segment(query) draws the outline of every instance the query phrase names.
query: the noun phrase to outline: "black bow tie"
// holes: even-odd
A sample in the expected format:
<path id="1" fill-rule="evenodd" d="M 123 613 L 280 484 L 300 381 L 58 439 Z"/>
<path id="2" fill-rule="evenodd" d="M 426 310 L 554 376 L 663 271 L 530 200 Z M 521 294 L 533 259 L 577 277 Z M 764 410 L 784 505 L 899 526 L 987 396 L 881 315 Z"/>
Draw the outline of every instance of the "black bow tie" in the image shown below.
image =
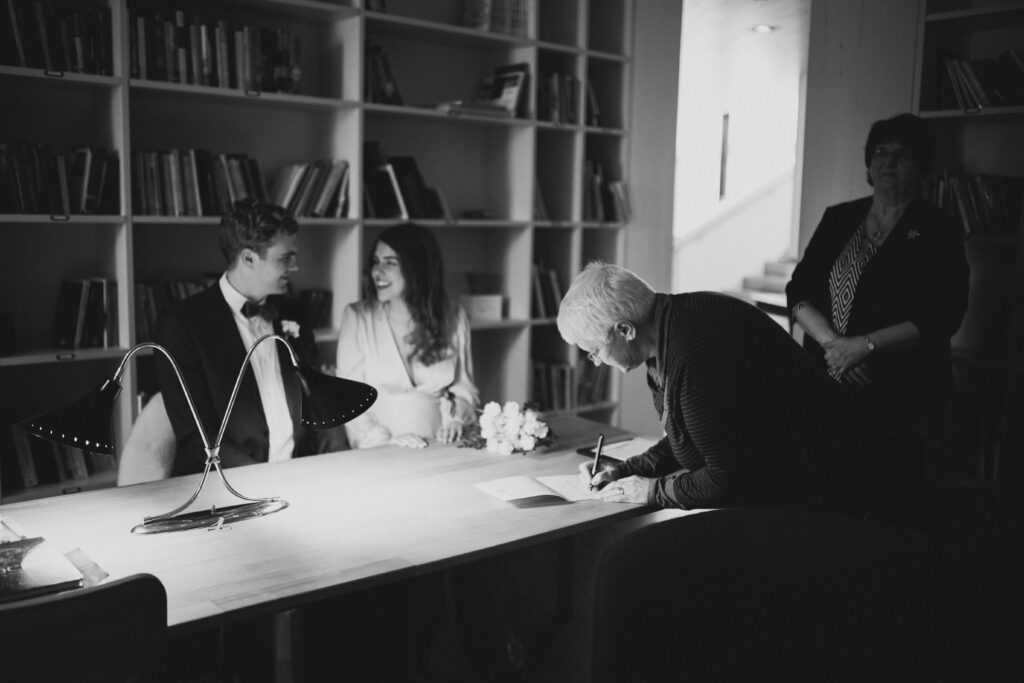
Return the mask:
<path id="1" fill-rule="evenodd" d="M 259 316 L 269 321 L 275 320 L 277 316 L 277 312 L 274 307 L 267 304 L 257 304 L 247 300 L 242 306 L 241 311 L 244 317 L 251 318 Z"/>

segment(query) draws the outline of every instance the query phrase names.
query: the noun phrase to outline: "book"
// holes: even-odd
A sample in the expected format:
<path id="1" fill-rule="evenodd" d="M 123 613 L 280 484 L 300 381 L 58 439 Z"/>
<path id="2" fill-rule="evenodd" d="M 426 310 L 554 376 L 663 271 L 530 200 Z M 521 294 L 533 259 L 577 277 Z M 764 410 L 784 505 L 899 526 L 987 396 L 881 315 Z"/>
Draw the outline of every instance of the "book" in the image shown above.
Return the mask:
<path id="1" fill-rule="evenodd" d="M 528 117 L 529 65 L 524 62 L 499 66 L 494 71 L 491 87 L 490 99 L 494 103 L 507 109 L 511 115 L 521 118 Z"/>
<path id="2" fill-rule="evenodd" d="M 370 89 L 368 94 L 370 101 L 386 104 L 397 105 L 403 105 L 403 100 L 398 85 L 393 73 L 388 57 L 380 45 L 370 45 L 368 51 L 368 73 Z"/>
<path id="3" fill-rule="evenodd" d="M 22 486 L 26 488 L 37 486 L 39 482 L 34 463 L 34 459 L 30 440 L 31 436 L 16 425 L 12 423 L 11 430 L 13 443 Z"/>
<path id="4" fill-rule="evenodd" d="M 407 204 L 403 195 L 394 167 L 391 163 L 386 163 L 382 168 L 393 192 L 397 205 L 398 213 L 397 217 L 403 220 L 409 220 L 410 216 Z"/>
<path id="5" fill-rule="evenodd" d="M 518 507 L 530 507 L 575 502 L 594 499 L 599 496 L 599 491 L 591 490 L 578 472 L 573 474 L 541 476 L 536 478 L 523 475 L 514 476 L 476 483 L 475 486 L 481 491 Z"/>
<path id="6" fill-rule="evenodd" d="M 308 215 L 319 217 L 325 216 L 331 202 L 337 194 L 342 178 L 347 173 L 348 162 L 341 159 L 329 159 L 330 167 L 310 210 Z"/>

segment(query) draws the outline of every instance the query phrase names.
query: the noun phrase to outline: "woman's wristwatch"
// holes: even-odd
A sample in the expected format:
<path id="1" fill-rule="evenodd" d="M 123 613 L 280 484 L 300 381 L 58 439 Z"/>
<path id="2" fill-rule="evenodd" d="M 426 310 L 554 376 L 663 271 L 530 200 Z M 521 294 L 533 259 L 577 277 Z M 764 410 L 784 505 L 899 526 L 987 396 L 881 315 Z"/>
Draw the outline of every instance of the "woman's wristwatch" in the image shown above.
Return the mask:
<path id="1" fill-rule="evenodd" d="M 862 336 L 864 336 L 869 354 L 875 352 L 877 348 L 875 341 L 868 335 L 866 334 Z"/>

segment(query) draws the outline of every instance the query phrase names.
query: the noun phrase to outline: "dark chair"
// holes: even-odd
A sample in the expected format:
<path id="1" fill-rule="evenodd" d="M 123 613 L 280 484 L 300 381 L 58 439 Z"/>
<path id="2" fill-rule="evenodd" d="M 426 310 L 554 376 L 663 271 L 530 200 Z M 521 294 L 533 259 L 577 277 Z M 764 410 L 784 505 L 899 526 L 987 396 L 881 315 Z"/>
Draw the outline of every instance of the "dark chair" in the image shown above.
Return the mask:
<path id="1" fill-rule="evenodd" d="M 147 683 L 164 680 L 167 621 L 167 601 L 165 589 L 157 578 L 149 574 L 138 574 L 85 588 L 7 603 L 0 604 L 0 679 L 7 681 L 57 682 L 61 681 L 118 683 L 127 682 Z"/>
<path id="2" fill-rule="evenodd" d="M 637 529 L 612 545 L 599 563 L 595 580 L 592 672 L 594 681 L 866 681 L 983 681 L 1024 680 L 1015 661 L 1019 630 L 1006 620 L 1011 614 L 987 571 L 956 547 L 911 530 L 805 512 L 760 510 L 719 510 L 672 519 Z"/>

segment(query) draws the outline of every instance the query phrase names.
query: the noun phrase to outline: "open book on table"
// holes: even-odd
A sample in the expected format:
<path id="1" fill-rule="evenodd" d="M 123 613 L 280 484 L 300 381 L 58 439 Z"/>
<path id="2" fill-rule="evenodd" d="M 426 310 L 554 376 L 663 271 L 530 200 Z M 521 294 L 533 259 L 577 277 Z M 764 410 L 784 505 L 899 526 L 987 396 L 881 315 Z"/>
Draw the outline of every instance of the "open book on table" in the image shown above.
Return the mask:
<path id="1" fill-rule="evenodd" d="M 486 493 L 504 501 L 523 507 L 581 501 L 597 498 L 599 492 L 589 490 L 579 473 L 572 474 L 544 476 L 535 478 L 523 475 L 508 477 L 477 483 L 476 487 Z"/>

